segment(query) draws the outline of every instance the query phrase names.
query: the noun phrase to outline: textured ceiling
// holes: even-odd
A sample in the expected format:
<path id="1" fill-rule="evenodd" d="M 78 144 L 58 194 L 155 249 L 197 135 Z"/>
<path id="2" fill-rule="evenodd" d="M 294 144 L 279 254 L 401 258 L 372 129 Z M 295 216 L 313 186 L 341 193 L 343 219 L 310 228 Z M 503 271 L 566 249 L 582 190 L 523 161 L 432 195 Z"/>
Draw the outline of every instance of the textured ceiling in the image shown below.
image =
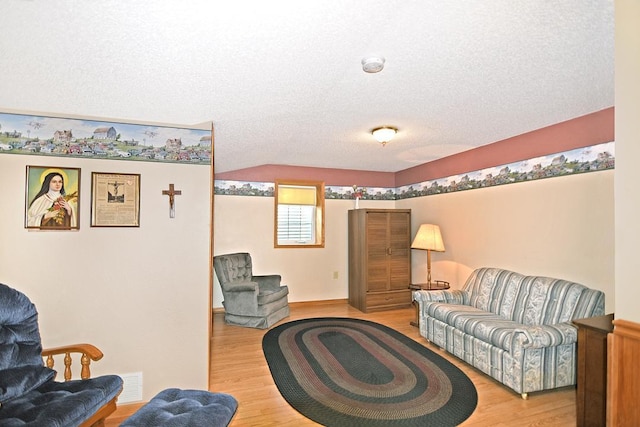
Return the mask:
<path id="1" fill-rule="evenodd" d="M 186 1 L 172 0 L 3 0 L 0 16 L 0 108 L 190 125 L 211 121 L 215 127 L 215 159 L 216 173 L 266 164 L 278 164 L 383 171 L 396 171 L 603 109 L 614 105 L 614 21 L 612 0 L 469 0 L 447 1 L 425 0 Z M 374 141 L 368 131 L 384 124 L 400 128 L 397 138 L 384 147 Z M 378 74 L 363 73 L 360 60 L 370 54 L 386 57 L 386 68 Z"/>

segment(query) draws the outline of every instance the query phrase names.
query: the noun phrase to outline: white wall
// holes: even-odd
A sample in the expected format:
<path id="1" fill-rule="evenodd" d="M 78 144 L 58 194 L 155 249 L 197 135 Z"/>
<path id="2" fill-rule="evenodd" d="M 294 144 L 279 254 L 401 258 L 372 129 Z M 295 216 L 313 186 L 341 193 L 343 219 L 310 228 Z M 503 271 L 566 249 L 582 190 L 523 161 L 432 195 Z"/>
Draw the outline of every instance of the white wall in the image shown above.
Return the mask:
<path id="1" fill-rule="evenodd" d="M 416 232 L 422 222 L 440 224 L 447 252 L 432 254 L 433 278 L 450 281 L 453 287 L 460 287 L 474 268 L 488 266 L 508 268 L 526 274 L 551 276 L 571 280 L 605 291 L 607 311 L 612 311 L 614 306 L 613 170 L 605 171 L 403 200 L 395 202 L 377 201 L 361 201 L 360 207 L 387 208 L 412 208 L 412 233 Z M 327 199 L 327 244 L 325 249 L 273 249 L 273 199 L 262 197 L 216 196 L 215 205 L 215 254 L 239 251 L 251 251 L 257 274 L 279 273 L 290 288 L 290 301 L 341 299 L 348 298 L 347 210 L 353 208 L 353 201 Z M 426 253 L 414 250 L 412 254 L 412 275 L 414 283 L 426 279 Z M 216 282 L 213 307 L 221 307 L 220 289 Z M 339 271 L 339 279 L 333 279 L 332 272 Z"/>
<path id="2" fill-rule="evenodd" d="M 163 388 L 174 387 L 207 389 L 208 382 L 210 187 L 210 167 L 206 166 L 2 154 L 0 158 L 0 176 L 4 186 L 2 208 L 0 212 L 0 281 L 22 291 L 30 297 L 38 309 L 42 339 L 45 347 L 82 342 L 89 342 L 99 347 L 106 356 L 91 369 L 96 374 L 113 373 L 120 374 L 143 372 L 143 400 L 148 400 Z M 25 165 L 45 165 L 81 168 L 80 231 L 40 231 L 24 229 L 25 183 Z M 106 172 L 139 173 L 141 177 L 141 201 L 140 228 L 90 228 L 91 171 Z M 168 198 L 160 193 L 172 182 L 183 194 L 176 197 L 176 218 L 169 219 Z"/>
<path id="3" fill-rule="evenodd" d="M 214 200 L 215 218 L 214 255 L 237 252 L 249 252 L 252 257 L 254 274 L 281 274 L 283 283 L 289 286 L 289 302 L 321 300 L 346 299 L 348 294 L 348 270 L 347 211 L 354 208 L 354 200 L 325 200 L 325 247 L 296 249 L 286 248 L 274 249 L 274 199 L 270 197 L 220 196 L 216 195 Z M 394 208 L 394 201 L 360 201 L 360 207 Z M 216 279 L 214 289 L 214 308 L 222 308 L 222 299 L 220 286 Z M 338 272 L 338 279 L 333 278 L 334 272 Z"/>
<path id="4" fill-rule="evenodd" d="M 638 26 L 640 19 L 640 3 L 636 0 L 616 0 L 615 5 L 615 48 L 616 54 L 615 77 L 616 119 L 615 123 L 616 143 L 616 168 L 615 193 L 616 227 L 615 232 L 616 244 L 615 279 L 617 296 L 615 310 L 617 318 L 640 323 L 640 311 L 637 306 L 640 299 L 640 287 L 638 283 L 638 248 L 640 240 L 640 198 L 639 194 L 640 170 L 637 163 L 640 156 L 640 84 L 640 30 Z"/>

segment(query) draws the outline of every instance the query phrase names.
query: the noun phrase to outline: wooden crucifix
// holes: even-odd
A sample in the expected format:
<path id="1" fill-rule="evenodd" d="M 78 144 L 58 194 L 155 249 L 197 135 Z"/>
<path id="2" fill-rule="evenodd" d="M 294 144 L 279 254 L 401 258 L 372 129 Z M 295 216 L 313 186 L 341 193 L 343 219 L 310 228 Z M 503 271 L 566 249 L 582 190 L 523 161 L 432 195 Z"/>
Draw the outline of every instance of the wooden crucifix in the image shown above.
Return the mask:
<path id="1" fill-rule="evenodd" d="M 181 190 L 175 190 L 174 188 L 174 184 L 169 184 L 169 190 L 163 190 L 162 193 L 164 195 L 168 195 L 169 197 L 170 211 L 170 218 L 174 218 L 175 216 L 175 195 L 181 195 Z"/>

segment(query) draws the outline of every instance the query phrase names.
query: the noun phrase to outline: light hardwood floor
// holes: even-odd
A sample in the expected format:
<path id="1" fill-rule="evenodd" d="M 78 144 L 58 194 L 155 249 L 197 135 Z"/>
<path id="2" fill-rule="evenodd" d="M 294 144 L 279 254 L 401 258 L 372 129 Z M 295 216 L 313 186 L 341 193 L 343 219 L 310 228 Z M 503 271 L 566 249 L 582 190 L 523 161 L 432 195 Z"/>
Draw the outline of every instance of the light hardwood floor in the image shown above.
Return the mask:
<path id="1" fill-rule="evenodd" d="M 434 346 L 420 336 L 417 328 L 410 325 L 415 310 L 411 308 L 365 314 L 350 306 L 344 301 L 320 302 L 291 304 L 291 316 L 284 321 L 315 317 L 345 317 L 365 319 L 386 325 L 421 343 L 453 363 L 470 377 L 478 391 L 478 404 L 474 413 L 461 425 L 466 427 L 487 426 L 576 426 L 575 387 L 570 387 L 548 392 L 531 393 L 527 400 L 474 368 Z M 311 426 L 318 425 L 297 412 L 282 398 L 273 381 L 262 352 L 261 343 L 265 330 L 237 327 L 224 324 L 223 315 L 215 313 L 212 342 L 213 348 L 211 364 L 211 391 L 230 393 L 239 401 L 239 406 L 230 426 Z M 108 427 L 115 427 L 141 405 L 123 405 L 104 423 Z"/>

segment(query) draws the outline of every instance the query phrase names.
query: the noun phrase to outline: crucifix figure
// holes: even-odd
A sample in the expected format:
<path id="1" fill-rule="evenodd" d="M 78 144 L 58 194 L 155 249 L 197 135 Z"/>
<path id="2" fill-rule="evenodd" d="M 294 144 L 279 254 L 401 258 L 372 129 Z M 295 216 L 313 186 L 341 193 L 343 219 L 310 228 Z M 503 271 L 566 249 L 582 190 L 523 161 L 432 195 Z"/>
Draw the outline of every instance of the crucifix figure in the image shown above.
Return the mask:
<path id="1" fill-rule="evenodd" d="M 124 182 L 119 182 L 116 181 L 108 183 L 109 186 L 113 187 L 113 192 L 108 192 L 108 202 L 119 202 L 123 203 L 124 201 L 124 194 L 120 195 L 119 194 L 119 187 L 125 184 Z"/>
<path id="2" fill-rule="evenodd" d="M 174 188 L 174 184 L 169 184 L 169 190 L 163 190 L 162 193 L 164 195 L 168 195 L 169 197 L 170 211 L 170 218 L 174 218 L 175 216 L 175 195 L 181 195 L 181 190 L 175 190 Z"/>

